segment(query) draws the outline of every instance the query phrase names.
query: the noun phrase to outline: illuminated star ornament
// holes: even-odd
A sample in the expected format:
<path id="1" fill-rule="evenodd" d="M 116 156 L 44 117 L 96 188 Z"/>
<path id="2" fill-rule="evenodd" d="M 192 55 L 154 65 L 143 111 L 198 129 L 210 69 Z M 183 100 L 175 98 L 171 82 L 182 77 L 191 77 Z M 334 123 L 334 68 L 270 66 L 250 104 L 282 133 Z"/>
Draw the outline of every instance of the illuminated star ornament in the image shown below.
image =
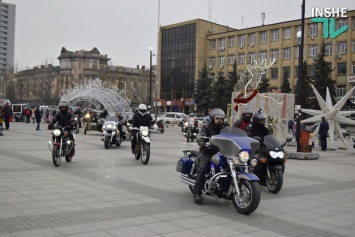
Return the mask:
<path id="1" fill-rule="evenodd" d="M 339 111 L 344 105 L 353 92 L 355 88 L 354 86 L 340 101 L 338 101 L 333 107 L 328 87 L 326 93 L 326 100 L 325 102 L 313 85 L 311 85 L 317 100 L 322 111 L 318 110 L 302 109 L 302 111 L 315 117 L 300 121 L 303 123 L 321 122 L 321 118 L 324 116 L 329 124 L 329 136 L 331 145 L 331 149 L 334 149 L 334 131 L 337 136 L 341 139 L 345 146 L 348 147 L 346 143 L 340 128 L 340 124 L 355 125 L 355 121 L 351 119 L 344 117 L 355 113 L 355 111 Z M 318 137 L 319 123 L 313 134 L 316 134 Z"/>

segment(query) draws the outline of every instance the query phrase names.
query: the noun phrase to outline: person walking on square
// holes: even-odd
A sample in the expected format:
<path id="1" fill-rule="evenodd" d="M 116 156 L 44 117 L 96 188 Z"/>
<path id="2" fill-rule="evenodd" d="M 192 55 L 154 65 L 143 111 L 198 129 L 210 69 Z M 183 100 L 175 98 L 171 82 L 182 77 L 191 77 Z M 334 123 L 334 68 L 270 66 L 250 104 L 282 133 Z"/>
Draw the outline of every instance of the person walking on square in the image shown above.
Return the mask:
<path id="1" fill-rule="evenodd" d="M 34 112 L 35 116 L 35 118 L 37 125 L 36 130 L 40 130 L 40 125 L 42 116 L 40 111 L 38 107 L 37 106 Z"/>
<path id="2" fill-rule="evenodd" d="M 35 123 L 35 110 L 37 109 L 33 108 L 32 109 L 31 117 L 33 121 L 33 123 Z"/>
<path id="3" fill-rule="evenodd" d="M 12 109 L 8 102 L 7 102 L 4 108 L 3 109 L 3 114 L 5 121 L 5 125 L 7 131 L 9 128 L 9 121 L 10 117 L 12 114 Z"/>
<path id="4" fill-rule="evenodd" d="M 329 124 L 328 123 L 325 119 L 325 117 L 322 117 L 322 122 L 320 124 L 318 134 L 320 138 L 321 142 L 321 147 L 322 151 L 326 151 L 327 147 L 327 136 L 329 128 Z"/>

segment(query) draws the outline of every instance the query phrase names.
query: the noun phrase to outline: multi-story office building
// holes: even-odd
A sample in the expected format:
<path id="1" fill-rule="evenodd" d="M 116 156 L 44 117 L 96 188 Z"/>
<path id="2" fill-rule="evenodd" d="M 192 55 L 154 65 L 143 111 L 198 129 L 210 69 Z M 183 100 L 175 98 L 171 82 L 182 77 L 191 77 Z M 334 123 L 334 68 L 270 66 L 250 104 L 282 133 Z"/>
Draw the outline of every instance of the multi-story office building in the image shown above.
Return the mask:
<path id="1" fill-rule="evenodd" d="M 184 98 L 192 98 L 194 80 L 198 78 L 198 72 L 206 62 L 210 77 L 216 78 L 219 72 L 227 76 L 232 70 L 232 65 L 236 62 L 238 71 L 242 72 L 246 70 L 247 65 L 255 60 L 275 58 L 277 62 L 268 69 L 265 77 L 270 80 L 271 89 L 280 89 L 285 73 L 289 79 L 292 91 L 295 92 L 298 70 L 299 40 L 296 33 L 301 30 L 301 20 L 295 20 L 237 30 L 226 26 L 219 25 L 199 19 L 172 25 L 161 27 L 160 40 L 160 49 L 161 55 L 159 73 L 159 81 L 161 82 L 160 97 L 165 100 L 179 101 Z M 312 23 L 311 18 L 305 18 L 304 47 L 304 60 L 308 63 L 312 77 L 314 59 L 320 51 L 323 42 L 326 47 L 326 61 L 330 62 L 335 69 L 330 76 L 337 81 L 337 95 L 339 99 L 355 85 L 355 10 L 347 11 L 347 18 L 336 19 L 336 30 L 344 25 L 348 25 L 348 30 L 333 39 L 323 39 L 323 25 L 319 23 Z M 191 111 L 191 108 L 185 108 L 185 112 Z"/>
<path id="2" fill-rule="evenodd" d="M 0 0 L 0 74 L 6 67 L 10 67 L 14 65 L 15 43 L 15 34 L 16 12 L 16 5 L 12 4 L 5 3 Z"/>

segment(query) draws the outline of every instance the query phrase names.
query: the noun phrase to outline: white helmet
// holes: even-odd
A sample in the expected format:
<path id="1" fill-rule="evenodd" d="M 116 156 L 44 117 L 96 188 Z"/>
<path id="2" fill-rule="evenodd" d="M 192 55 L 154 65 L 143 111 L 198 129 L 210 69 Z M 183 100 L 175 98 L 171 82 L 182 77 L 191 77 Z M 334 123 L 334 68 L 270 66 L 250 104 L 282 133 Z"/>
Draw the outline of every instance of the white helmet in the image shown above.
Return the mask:
<path id="1" fill-rule="evenodd" d="M 144 116 L 147 112 L 147 106 L 144 104 L 140 104 L 138 107 L 138 111 L 141 116 Z"/>

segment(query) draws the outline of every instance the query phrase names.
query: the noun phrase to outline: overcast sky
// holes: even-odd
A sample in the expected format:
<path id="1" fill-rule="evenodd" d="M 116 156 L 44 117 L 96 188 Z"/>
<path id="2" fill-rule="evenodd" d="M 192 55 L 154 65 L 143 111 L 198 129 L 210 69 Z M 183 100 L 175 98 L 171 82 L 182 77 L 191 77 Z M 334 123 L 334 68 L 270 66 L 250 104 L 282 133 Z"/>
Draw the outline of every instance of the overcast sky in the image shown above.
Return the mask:
<path id="1" fill-rule="evenodd" d="M 111 58 L 112 64 L 131 67 L 142 64 L 149 68 L 149 46 L 157 47 L 158 17 L 158 0 L 3 0 L 3 2 L 15 4 L 17 12 L 16 31 L 15 62 L 23 68 L 43 64 L 46 60 L 55 65 L 59 64 L 58 58 L 62 46 L 71 51 L 88 50 L 97 47 L 101 54 L 106 54 Z M 266 13 L 265 24 L 301 19 L 301 8 L 302 0 L 213 0 L 212 7 L 212 21 L 221 24 L 225 24 L 233 28 L 242 28 L 242 16 L 244 17 L 243 28 L 261 25 L 261 11 Z M 160 0 L 160 25 L 164 26 L 198 18 L 208 20 L 208 0 Z M 306 17 L 311 17 L 311 7 L 346 7 L 350 10 L 355 10 L 355 0 L 306 0 Z"/>

